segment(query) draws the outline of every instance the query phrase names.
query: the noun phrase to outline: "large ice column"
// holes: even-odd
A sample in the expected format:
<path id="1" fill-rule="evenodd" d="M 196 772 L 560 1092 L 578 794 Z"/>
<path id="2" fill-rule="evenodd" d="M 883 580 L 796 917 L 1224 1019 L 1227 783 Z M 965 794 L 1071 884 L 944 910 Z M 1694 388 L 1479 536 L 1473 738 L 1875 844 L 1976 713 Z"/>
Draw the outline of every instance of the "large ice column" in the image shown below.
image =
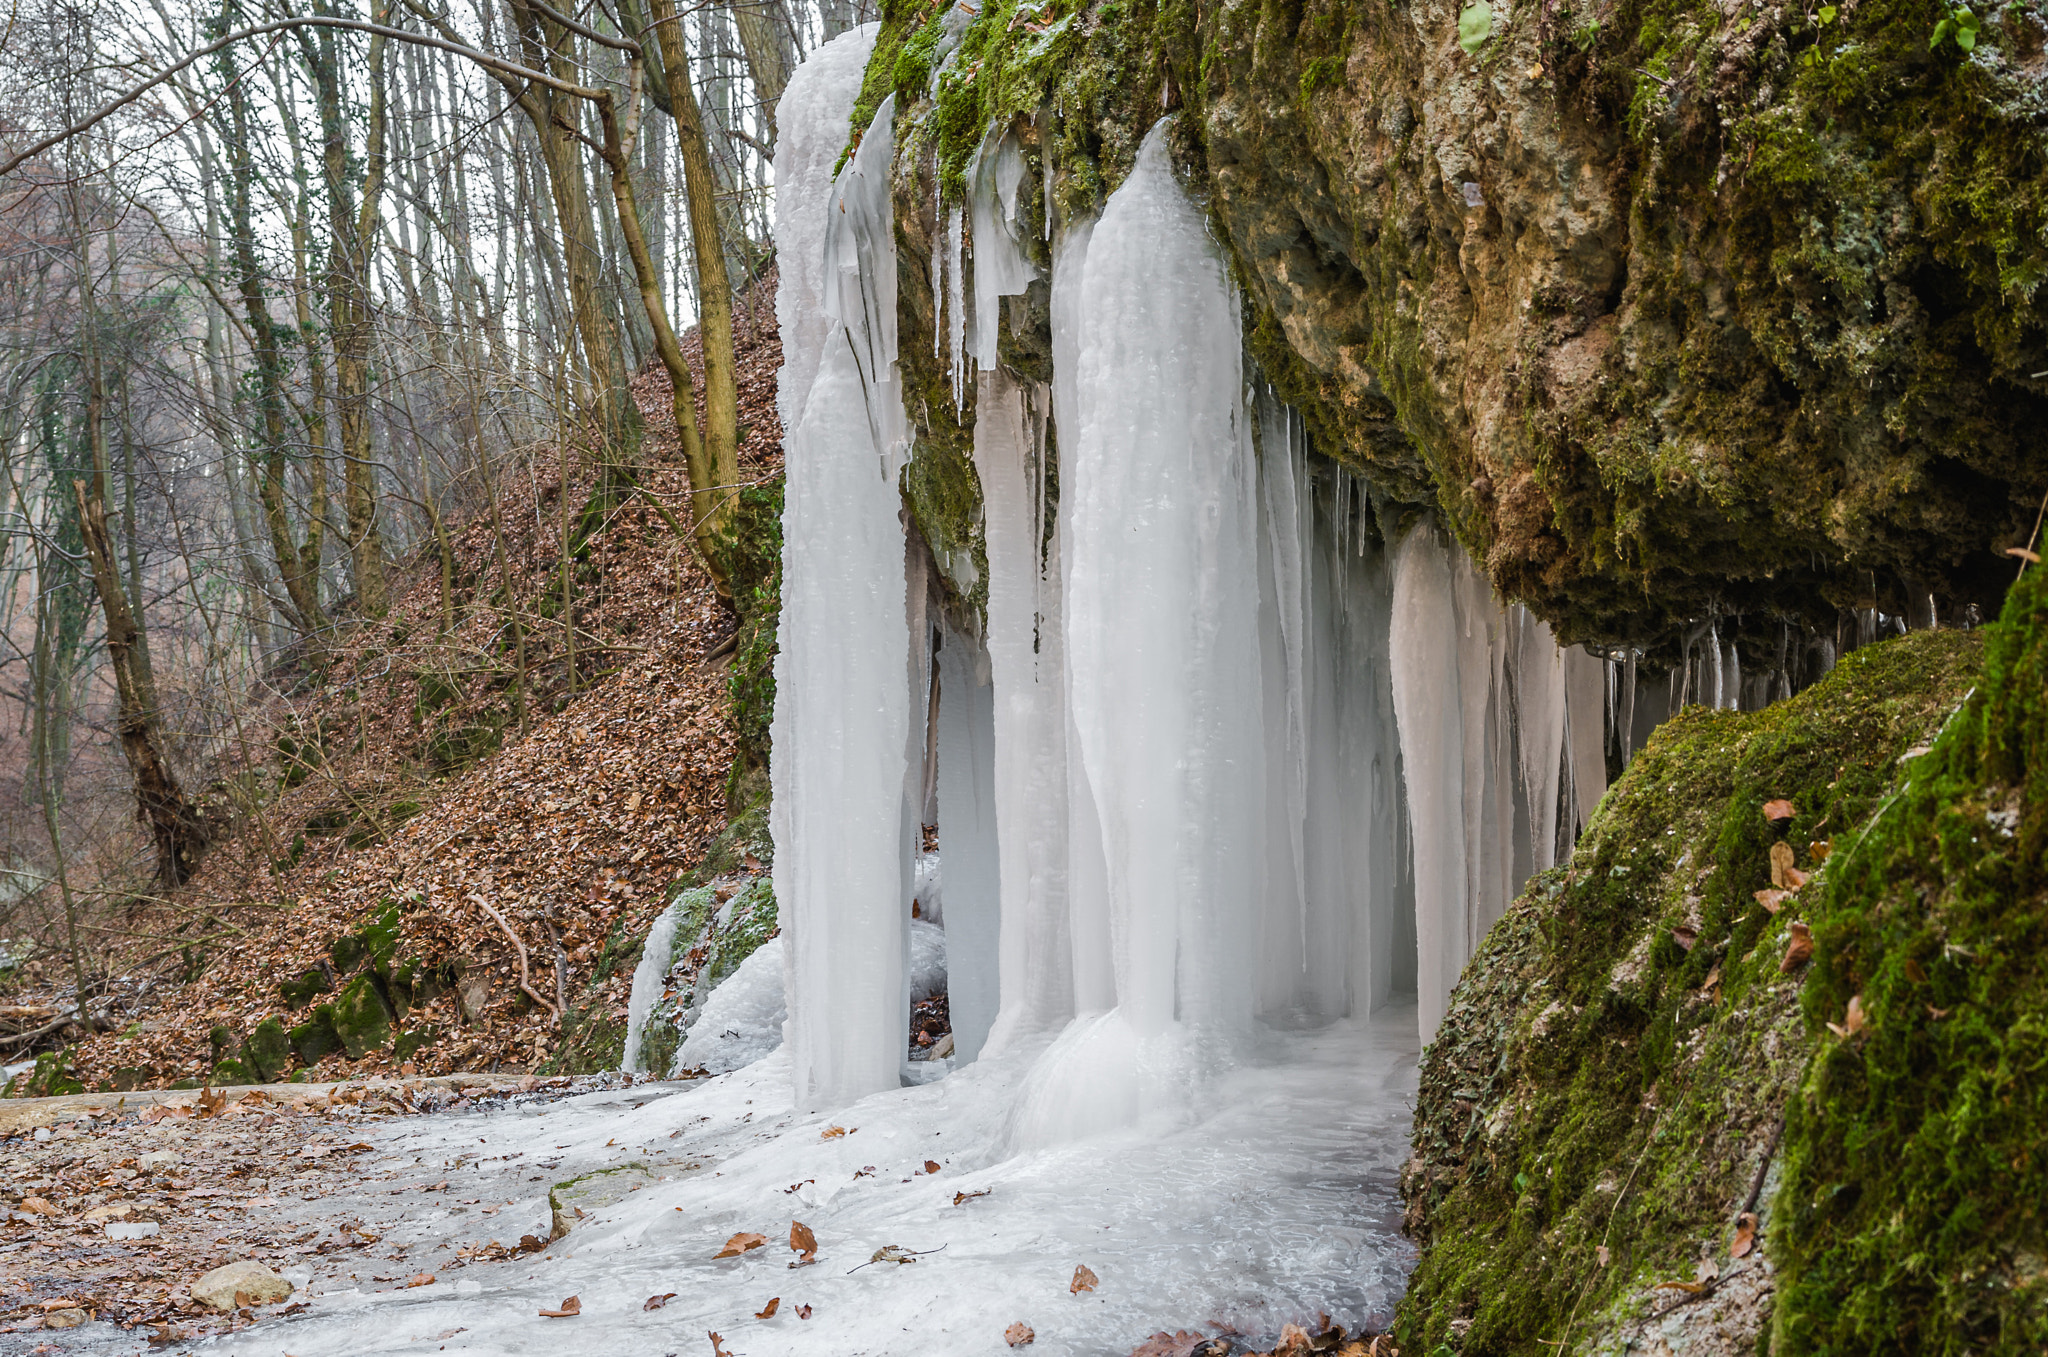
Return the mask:
<path id="1" fill-rule="evenodd" d="M 773 736 L 775 878 L 785 945 L 785 986 L 791 1001 L 785 1031 L 799 1103 L 828 1106 L 898 1084 L 904 1034 L 907 863 L 901 827 L 912 722 L 903 666 L 909 650 L 900 503 L 887 453 L 903 422 L 894 390 L 894 268 L 887 193 L 888 112 L 878 115 L 855 161 L 828 195 L 815 195 L 815 176 L 793 175 L 797 189 L 778 205 L 778 249 L 785 261 L 784 288 L 808 286 L 799 260 L 822 253 L 818 287 L 833 324 L 821 344 L 800 324 L 793 361 L 818 364 L 799 419 L 785 436 L 784 573 Z M 836 59 L 814 71 L 807 62 L 792 84 L 805 118 L 783 117 L 783 155 L 815 169 L 827 140 L 836 156 L 862 63 Z M 842 52 L 843 37 L 813 58 Z M 793 292 L 788 301 L 799 311 L 808 300 Z"/>
<path id="2" fill-rule="evenodd" d="M 957 1059 L 963 1063 L 976 1059 L 996 1016 L 999 994 L 1000 884 L 995 762 L 996 712 L 988 656 L 973 638 L 947 626 L 936 654 L 938 693 L 936 732 L 938 825 L 945 865 L 945 931 L 949 1009 Z"/>
<path id="3" fill-rule="evenodd" d="M 848 31 L 817 48 L 793 73 L 777 105 L 782 131 L 775 159 L 775 233 L 779 274 L 776 309 L 783 359 L 777 386 L 778 412 L 784 429 L 795 430 L 801 419 L 833 321 L 827 310 L 827 284 L 838 285 L 825 271 L 826 204 L 833 191 L 832 168 L 846 141 L 848 113 L 857 95 L 879 25 L 870 23 Z"/>
<path id="4" fill-rule="evenodd" d="M 1065 677 L 1057 531 L 1047 532 L 1047 447 L 1040 391 L 1031 393 L 998 368 L 979 377 L 973 456 L 982 491 L 988 578 L 986 645 L 993 684 L 994 786 L 1001 883 L 1001 1012 L 988 1046 L 993 1051 L 1019 1034 L 1064 1022 L 1074 1011 L 1067 894 L 1068 837 Z"/>
<path id="5" fill-rule="evenodd" d="M 1068 613 L 1070 701 L 1106 850 L 1118 1010 L 1140 1039 L 1161 1034 L 1177 1020 L 1226 1030 L 1249 1018 L 1250 988 L 1241 977 L 1262 865 L 1262 749 L 1258 663 L 1255 471 L 1244 417 L 1239 305 L 1205 221 L 1172 176 L 1161 123 L 1147 136 L 1131 175 L 1111 198 L 1089 246 L 1082 293 L 1078 382 L 1079 432 L 1061 489 L 1076 498 Z"/>
<path id="6" fill-rule="evenodd" d="M 1505 670 L 1508 647 L 1508 617 L 1487 580 L 1463 549 L 1450 547 L 1458 657 L 1456 680 L 1461 709 L 1463 742 L 1462 797 L 1466 822 L 1465 845 L 1467 858 L 1466 953 L 1503 914 L 1517 884 L 1517 824 L 1510 716 Z"/>
<path id="7" fill-rule="evenodd" d="M 1089 783 L 1071 707 L 1062 705 L 1065 750 L 1068 866 L 1066 877 L 1073 1002 L 1076 1012 L 1099 1012 L 1115 1007 L 1117 996 L 1111 939 L 1108 870 L 1094 792 Z M 1068 467 L 1079 444 L 1081 424 L 1080 375 L 1085 267 L 1095 226 L 1093 217 L 1067 223 L 1055 245 L 1051 298 L 1053 351 L 1054 456 L 1062 468 Z M 1074 576 L 1075 540 L 1074 520 L 1081 502 L 1073 493 L 1063 493 L 1057 511 L 1059 591 L 1064 601 Z M 1076 679 L 1073 657 L 1061 637 L 1069 690 Z"/>
<path id="8" fill-rule="evenodd" d="M 1460 639 L 1451 554 L 1436 540 L 1433 527 L 1426 522 L 1410 530 L 1394 551 L 1391 638 L 1392 696 L 1398 723 L 1407 802 L 1412 826 L 1418 956 L 1418 1022 L 1425 1041 L 1433 1034 L 1473 944 L 1468 911 L 1471 863 L 1467 848 L 1465 704 L 1460 700 Z"/>

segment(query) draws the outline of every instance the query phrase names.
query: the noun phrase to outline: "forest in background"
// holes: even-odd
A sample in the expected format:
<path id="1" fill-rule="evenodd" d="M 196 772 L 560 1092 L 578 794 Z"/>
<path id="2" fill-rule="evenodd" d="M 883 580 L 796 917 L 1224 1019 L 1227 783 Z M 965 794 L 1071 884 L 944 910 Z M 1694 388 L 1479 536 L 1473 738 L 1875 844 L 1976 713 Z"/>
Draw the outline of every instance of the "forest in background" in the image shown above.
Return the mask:
<path id="1" fill-rule="evenodd" d="M 274 874 L 298 865 L 314 828 L 284 802 L 328 790 L 353 846 L 386 841 L 425 798 L 400 789 L 365 803 L 340 770 L 369 738 L 332 730 L 336 697 L 369 708 L 371 680 L 398 674 L 412 703 L 416 781 L 450 776 L 619 668 L 620 635 L 598 586 L 622 534 L 675 547 L 644 552 L 680 599 L 686 567 L 707 574 L 728 632 L 746 613 L 745 496 L 775 476 L 766 420 L 744 410 L 747 315 L 736 361 L 734 304 L 769 270 L 776 98 L 804 52 L 869 15 L 850 0 L 675 5 L 672 0 L 595 0 L 565 11 L 541 1 L 182 6 L 153 1 L 108 10 L 63 3 L 15 13 L 0 42 L 0 700 L 13 708 L 0 733 L 0 965 L 47 979 L 61 1012 L 25 1008 L 0 1027 L 4 1058 L 108 1022 L 93 1004 L 115 986 L 189 980 L 236 930 L 221 922 L 221 882 L 185 883 L 230 841 Z M 455 721 L 456 693 L 492 691 L 503 715 Z M 666 409 L 649 418 L 629 385 L 647 367 Z M 424 579 L 431 603 L 394 614 L 397 598 Z"/>

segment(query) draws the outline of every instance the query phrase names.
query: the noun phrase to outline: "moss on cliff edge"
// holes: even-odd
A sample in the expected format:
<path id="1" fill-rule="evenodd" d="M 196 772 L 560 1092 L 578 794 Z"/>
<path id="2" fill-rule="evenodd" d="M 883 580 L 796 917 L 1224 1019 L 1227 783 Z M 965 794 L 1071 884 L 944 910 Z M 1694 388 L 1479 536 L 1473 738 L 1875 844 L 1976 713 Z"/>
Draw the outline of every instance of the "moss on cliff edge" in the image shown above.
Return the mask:
<path id="1" fill-rule="evenodd" d="M 1780 970 L 1795 924 L 1812 919 L 1818 880 L 1772 915 L 1754 894 L 1770 885 L 1769 852 L 1780 836 L 1761 812 L 1766 800 L 1789 798 L 1799 812 L 1783 836 L 1807 871 L 1828 851 L 1817 846 L 1866 819 L 1881 802 L 1901 754 L 1932 731 L 1961 698 L 1977 668 L 1979 636 L 1937 631 L 1855 651 L 1815 689 L 1756 714 L 1689 710 L 1662 728 L 1601 805 L 1569 865 L 1539 877 L 1480 947 L 1424 1060 L 1414 1156 L 1404 1180 L 1412 1228 L 1424 1250 L 1400 1319 L 1403 1350 L 1496 1353 L 1621 1350 L 1654 1321 L 1758 1333 L 1771 1306 L 1773 1266 L 1785 1267 L 1771 1195 L 1772 1145 L 1812 1044 L 1798 997 L 1805 969 Z M 1743 1210 L 1761 1216 L 1761 1244 L 1737 1261 L 1728 1252 Z M 1657 1288 L 1661 1283 L 1699 1284 L 1703 1261 L 1714 1268 L 1706 1293 Z"/>
<path id="2" fill-rule="evenodd" d="M 1802 1007 L 1814 1053 L 1788 1113 L 1779 1302 L 1772 1351 L 1828 1354 L 2039 1353 L 2048 1349 L 2048 997 L 2048 574 L 2034 568 L 2014 589 L 1988 642 L 1981 685 L 1926 752 L 1909 760 L 1902 784 L 1861 833 L 1841 841 L 1812 912 L 1815 960 Z M 1865 1025 L 1853 1031 L 1852 1002 Z"/>

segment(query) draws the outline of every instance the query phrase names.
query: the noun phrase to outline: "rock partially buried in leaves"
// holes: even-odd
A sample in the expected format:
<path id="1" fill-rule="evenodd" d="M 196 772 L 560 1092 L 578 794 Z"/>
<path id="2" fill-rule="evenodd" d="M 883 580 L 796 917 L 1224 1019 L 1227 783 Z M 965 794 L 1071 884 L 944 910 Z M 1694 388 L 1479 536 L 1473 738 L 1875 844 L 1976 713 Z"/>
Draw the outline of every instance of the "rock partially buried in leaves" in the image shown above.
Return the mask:
<path id="1" fill-rule="evenodd" d="M 294 1285 L 259 1262 L 243 1260 L 210 1271 L 191 1283 L 190 1294 L 194 1302 L 219 1311 L 233 1310 L 239 1304 L 260 1305 L 274 1304 L 289 1298 L 294 1290 Z"/>
<path id="2" fill-rule="evenodd" d="M 84 1308 L 68 1307 L 47 1312 L 42 1319 L 43 1327 L 51 1329 L 64 1329 L 76 1327 L 86 1322 L 88 1315 Z"/>

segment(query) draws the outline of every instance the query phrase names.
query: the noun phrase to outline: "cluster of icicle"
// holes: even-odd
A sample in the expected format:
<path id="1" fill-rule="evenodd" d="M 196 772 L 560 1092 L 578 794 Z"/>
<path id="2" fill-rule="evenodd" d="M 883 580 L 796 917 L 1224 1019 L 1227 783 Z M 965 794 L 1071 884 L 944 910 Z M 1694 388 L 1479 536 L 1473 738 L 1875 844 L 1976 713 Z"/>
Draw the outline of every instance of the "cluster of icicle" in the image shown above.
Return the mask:
<path id="1" fill-rule="evenodd" d="M 957 1058 L 1029 1057 L 1011 1129 L 1018 1147 L 1055 1143 L 1182 1104 L 1208 1068 L 1253 1050 L 1256 1030 L 1361 1018 L 1410 994 L 1426 1039 L 1471 951 L 1529 873 L 1554 864 L 1605 789 L 1612 665 L 1556 643 L 1542 622 L 1500 602 L 1466 556 L 1425 521 L 1384 547 L 1359 484 L 1308 452 L 1298 418 L 1265 391 L 1242 357 L 1239 301 L 1201 213 L 1178 186 L 1158 127 L 1098 219 L 1061 222 L 1051 245 L 1052 385 L 1020 381 L 997 363 L 998 302 L 1034 281 L 1016 201 L 1025 163 L 1006 131 L 992 132 L 969 172 L 969 202 L 946 208 L 934 268 L 956 383 L 975 382 L 973 456 L 983 496 L 988 582 L 985 629 L 976 636 L 932 605 L 923 554 L 907 541 L 897 479 L 910 439 L 896 364 L 896 271 L 889 185 L 893 107 L 885 102 L 841 174 L 831 177 L 872 34 L 833 42 L 803 67 L 782 100 L 777 214 L 787 470 L 784 589 L 773 740 L 775 870 L 786 944 L 787 1038 L 800 1103 L 825 1107 L 903 1082 L 913 873 L 930 763 L 946 874 L 944 922 Z"/>

